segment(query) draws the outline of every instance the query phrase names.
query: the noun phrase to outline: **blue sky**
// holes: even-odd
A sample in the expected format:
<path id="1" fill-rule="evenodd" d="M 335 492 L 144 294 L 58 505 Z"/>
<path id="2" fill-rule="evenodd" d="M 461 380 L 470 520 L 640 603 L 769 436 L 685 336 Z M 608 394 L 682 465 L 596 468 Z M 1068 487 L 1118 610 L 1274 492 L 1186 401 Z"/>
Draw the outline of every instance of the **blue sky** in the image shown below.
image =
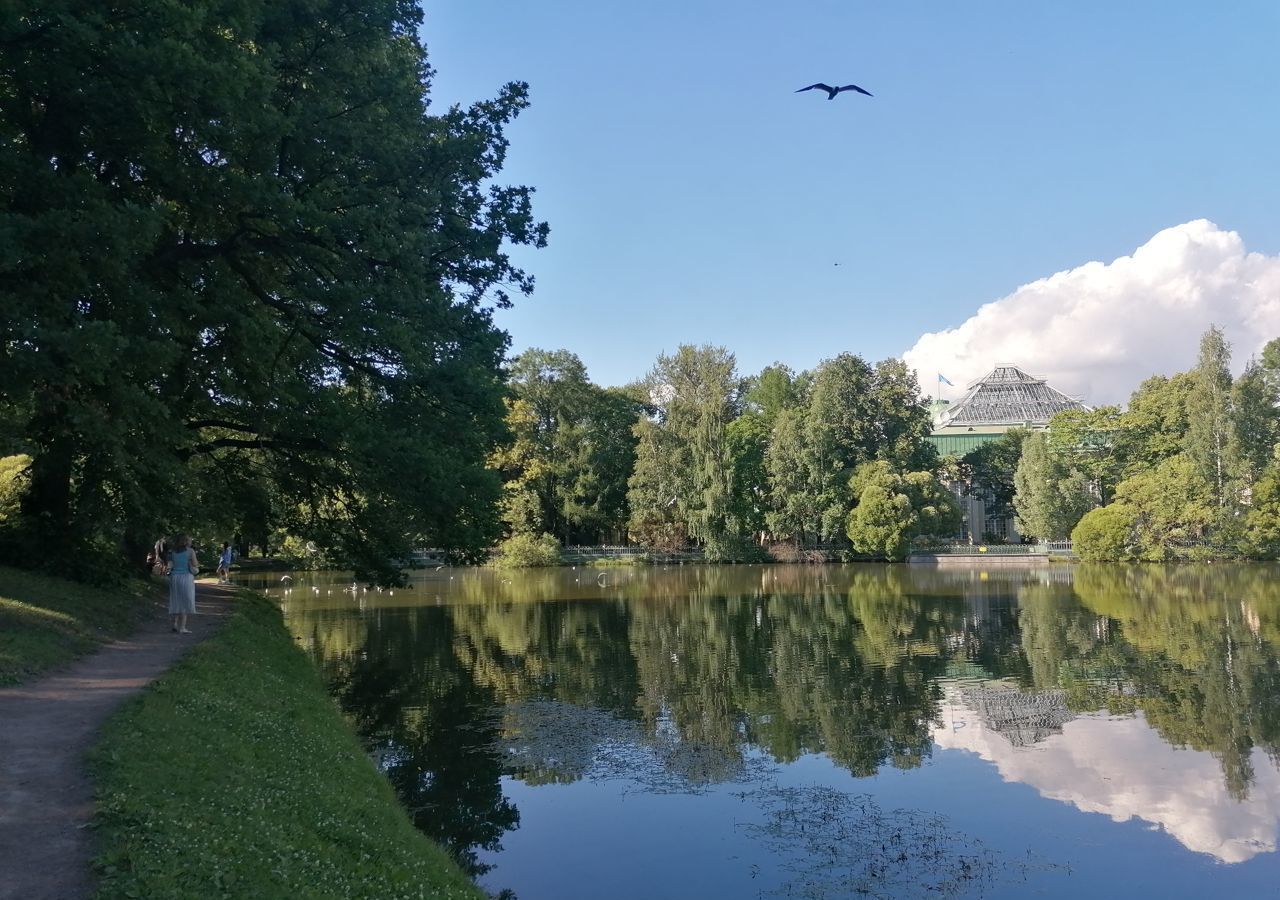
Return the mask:
<path id="1" fill-rule="evenodd" d="M 511 149 L 503 181 L 536 187 L 536 212 L 552 226 L 549 248 L 516 255 L 537 278 L 537 292 L 498 317 L 516 350 L 567 348 L 581 356 L 595 382 L 618 385 L 644 375 L 658 354 L 688 342 L 728 346 L 747 375 L 778 359 L 800 370 L 847 349 L 873 359 L 903 354 L 926 332 L 958 327 L 982 307 L 1054 272 L 1129 255 L 1162 230 L 1201 218 L 1238 234 L 1249 251 L 1275 256 L 1280 248 L 1280 3 L 907 3 L 578 2 L 500 3 L 489 0 L 426 0 L 423 34 L 436 74 L 432 97 L 443 105 L 491 97 L 507 80 L 530 83 L 532 106 L 509 130 Z M 861 84 L 876 97 L 792 92 L 815 81 Z"/>

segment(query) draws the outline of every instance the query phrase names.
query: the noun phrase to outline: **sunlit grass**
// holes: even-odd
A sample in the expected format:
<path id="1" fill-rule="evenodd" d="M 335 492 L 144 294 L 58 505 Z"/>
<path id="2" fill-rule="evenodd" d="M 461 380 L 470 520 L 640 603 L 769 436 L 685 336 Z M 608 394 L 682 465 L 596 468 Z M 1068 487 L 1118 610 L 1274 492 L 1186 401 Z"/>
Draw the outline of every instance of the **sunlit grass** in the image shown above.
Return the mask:
<path id="1" fill-rule="evenodd" d="M 415 829 L 326 692 L 317 671 L 287 633 L 278 610 L 265 599 L 242 592 L 229 624 L 113 719 L 90 760 L 99 784 L 100 897 L 478 898 L 484 896 L 433 843 Z"/>
<path id="2" fill-rule="evenodd" d="M 587 561 L 583 563 L 584 567 L 599 568 L 623 568 L 648 566 L 653 564 L 653 560 L 647 555 L 632 555 L 613 558 L 602 558 Z"/>
<path id="3" fill-rule="evenodd" d="M 0 684 L 12 684 L 27 680 L 95 649 L 103 642 L 129 633 L 159 596 L 159 590 L 148 582 L 134 581 L 111 587 L 96 587 L 8 568 L 0 567 Z"/>

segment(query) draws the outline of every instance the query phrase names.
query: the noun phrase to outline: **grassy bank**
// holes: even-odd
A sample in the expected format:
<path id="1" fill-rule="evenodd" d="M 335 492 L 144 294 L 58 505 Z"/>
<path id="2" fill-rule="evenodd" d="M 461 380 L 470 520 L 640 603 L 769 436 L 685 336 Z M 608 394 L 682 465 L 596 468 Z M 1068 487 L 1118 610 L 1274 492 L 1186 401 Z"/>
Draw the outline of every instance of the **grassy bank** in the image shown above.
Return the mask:
<path id="1" fill-rule="evenodd" d="M 317 671 L 288 635 L 278 610 L 266 600 L 242 591 L 236 613 L 224 628 L 113 719 L 90 757 L 99 788 L 100 897 L 484 898 L 438 847 L 415 829 L 327 694 Z"/>
<path id="2" fill-rule="evenodd" d="M 29 679 L 95 649 L 104 641 L 128 634 L 151 608 L 160 601 L 161 588 L 140 580 L 105 588 L 83 585 L 41 575 L 0 567 L 0 685 L 13 684 Z"/>

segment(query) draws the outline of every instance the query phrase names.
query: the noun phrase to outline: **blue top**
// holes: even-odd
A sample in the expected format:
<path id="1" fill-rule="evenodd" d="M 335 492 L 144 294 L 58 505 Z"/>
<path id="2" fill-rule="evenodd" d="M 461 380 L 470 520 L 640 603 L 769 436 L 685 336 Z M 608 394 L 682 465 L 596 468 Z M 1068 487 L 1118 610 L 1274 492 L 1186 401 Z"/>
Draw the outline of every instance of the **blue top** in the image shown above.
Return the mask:
<path id="1" fill-rule="evenodd" d="M 228 547 L 222 551 L 220 562 L 225 565 L 230 565 L 232 561 L 233 551 L 231 547 Z"/>
<path id="2" fill-rule="evenodd" d="M 170 556 L 171 572 L 179 574 L 195 574 L 192 564 L 192 555 L 190 549 L 171 551 Z"/>

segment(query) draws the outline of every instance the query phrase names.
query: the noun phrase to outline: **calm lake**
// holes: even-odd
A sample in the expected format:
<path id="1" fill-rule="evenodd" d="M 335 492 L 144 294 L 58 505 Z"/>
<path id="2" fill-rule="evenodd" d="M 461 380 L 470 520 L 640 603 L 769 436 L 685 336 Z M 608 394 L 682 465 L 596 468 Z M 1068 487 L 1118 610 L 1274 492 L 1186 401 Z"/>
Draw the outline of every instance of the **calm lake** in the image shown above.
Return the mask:
<path id="1" fill-rule="evenodd" d="M 289 626 L 316 661 L 420 828 L 444 845 L 493 895 L 507 889 L 521 900 L 801 897 L 1183 897 L 1274 896 L 1280 880 L 1276 825 L 1280 819 L 1280 567 L 1069 566 L 981 571 L 867 565 L 753 566 L 533 570 L 444 569 L 418 574 L 408 590 L 368 591 L 340 575 L 297 573 L 287 594 L 276 575 L 240 579 L 282 600 Z"/>

